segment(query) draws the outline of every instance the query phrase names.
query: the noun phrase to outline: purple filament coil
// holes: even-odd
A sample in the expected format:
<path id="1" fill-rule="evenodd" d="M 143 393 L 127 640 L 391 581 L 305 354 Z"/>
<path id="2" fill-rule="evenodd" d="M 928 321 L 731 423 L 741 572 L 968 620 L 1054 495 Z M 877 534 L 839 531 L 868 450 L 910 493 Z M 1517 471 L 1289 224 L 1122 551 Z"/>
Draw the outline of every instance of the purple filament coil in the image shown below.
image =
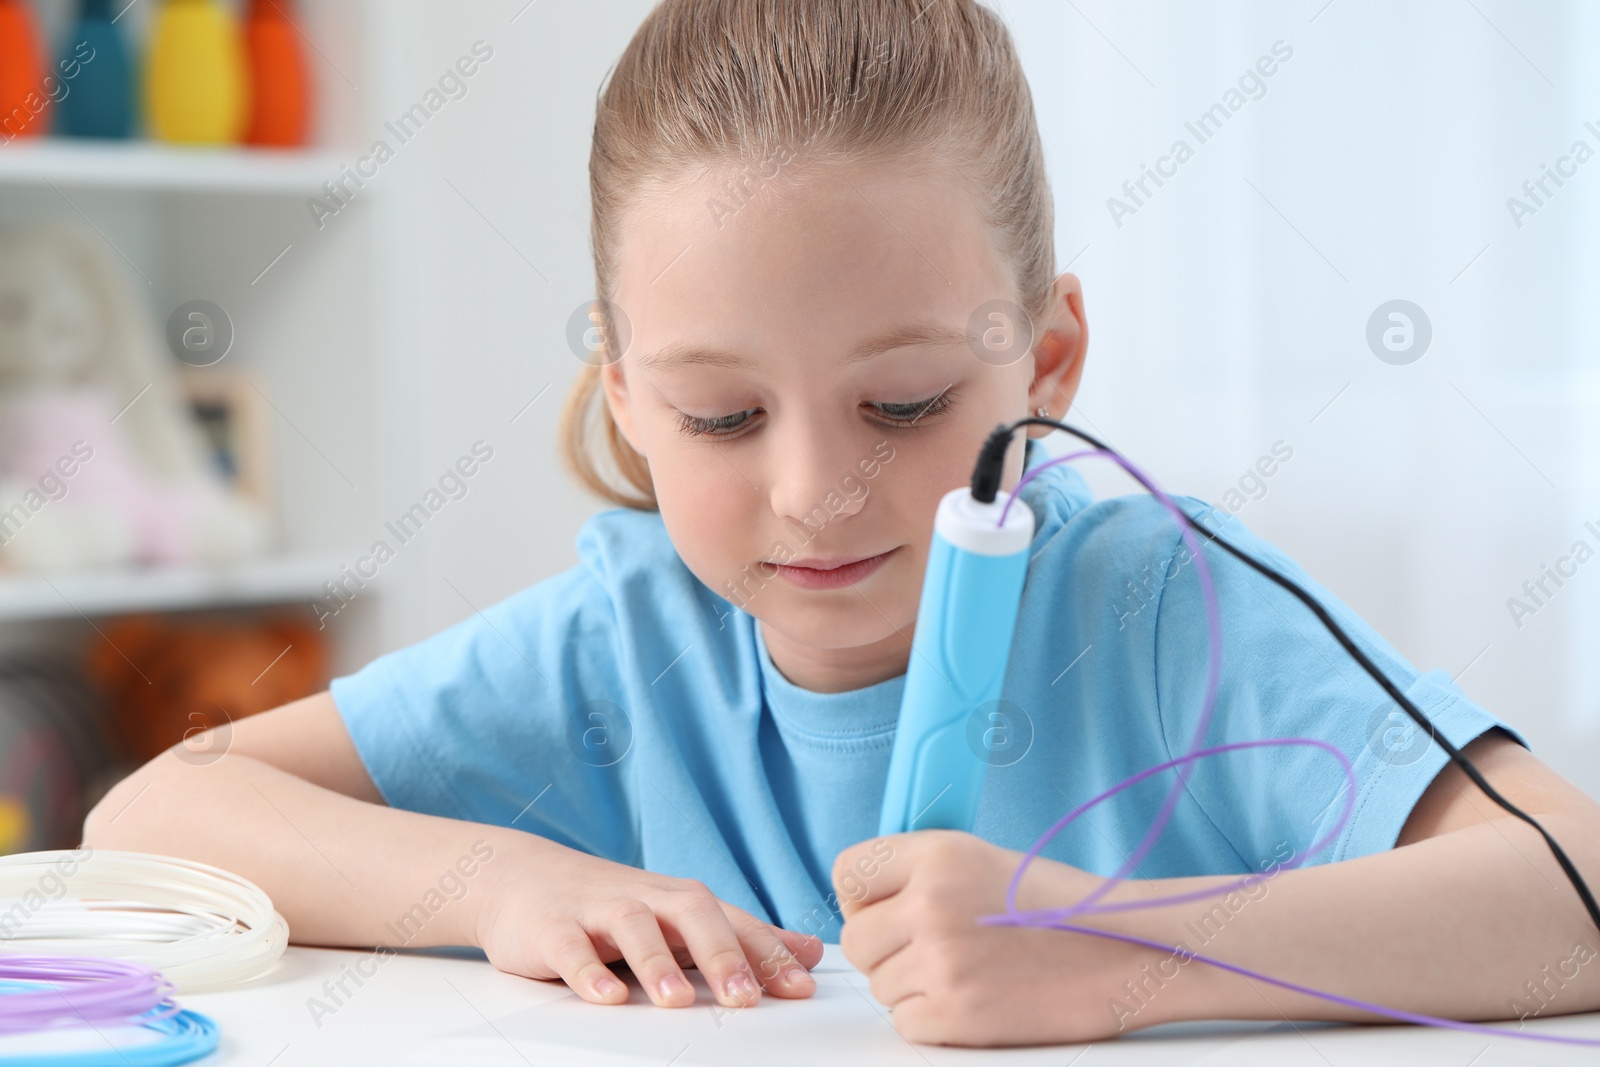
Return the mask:
<path id="1" fill-rule="evenodd" d="M 74 1025 L 117 1024 L 146 1024 L 175 1016 L 180 1009 L 170 998 L 175 989 L 165 976 L 147 965 L 132 961 L 79 957 L 22 956 L 0 953 L 0 1033 L 14 1033 Z"/>

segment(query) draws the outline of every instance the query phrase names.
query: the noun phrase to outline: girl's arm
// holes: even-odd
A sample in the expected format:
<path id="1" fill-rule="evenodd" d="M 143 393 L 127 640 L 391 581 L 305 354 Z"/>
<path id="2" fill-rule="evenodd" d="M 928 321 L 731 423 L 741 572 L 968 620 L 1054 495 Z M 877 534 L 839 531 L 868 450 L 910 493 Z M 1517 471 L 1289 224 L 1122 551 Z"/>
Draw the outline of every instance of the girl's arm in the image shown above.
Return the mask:
<path id="1" fill-rule="evenodd" d="M 1413 810 L 1393 850 L 1346 861 L 1281 872 L 1262 899 L 1229 914 L 1223 931 L 1213 910 L 1220 898 L 1123 916 L 1128 926 L 1151 928 L 1184 941 L 1200 953 L 1317 989 L 1417 1013 L 1462 1020 L 1504 1020 L 1592 1011 L 1600 1007 L 1600 934 L 1538 831 L 1497 806 L 1453 764 L 1447 764 Z M 1506 798 L 1536 819 L 1561 845 L 1592 891 L 1600 890 L 1600 806 L 1519 745 L 1493 731 L 1463 749 L 1485 778 Z M 1389 1021 L 1384 1017 L 1193 963 L 1181 969 L 1204 968 L 1193 984 L 1206 990 L 1190 1005 L 1201 1017 Z M 1216 877 L 1165 880 L 1145 892 L 1166 894 L 1230 880 Z M 1198 945 L 1195 928 L 1212 940 Z M 1123 991 L 1130 1009 L 1139 1005 Z"/>
<path id="2" fill-rule="evenodd" d="M 1600 934 L 1537 831 L 1494 804 L 1452 764 L 1439 773 L 1413 811 L 1394 849 L 1346 861 L 1272 872 L 1247 890 L 1178 905 L 1074 917 L 1076 925 L 1140 937 L 1319 990 L 1415 1013 L 1462 1020 L 1516 1020 L 1600 1009 Z M 1203 1018 L 1392 1020 L 1229 972 L 1185 956 L 1081 933 L 978 924 L 977 916 L 1005 912 L 1005 891 L 1022 855 L 954 832 L 926 831 L 861 843 L 840 854 L 834 872 L 846 917 L 840 948 L 870 978 L 873 995 L 894 1009 L 893 1024 L 911 1040 L 966 1045 L 1094 1041 L 1163 1022 Z M 1556 838 L 1593 891 L 1600 888 L 1600 806 L 1514 742 L 1492 731 L 1463 749 L 1487 780 Z M 1103 879 L 1068 865 L 1038 859 L 1024 879 L 1017 906 L 1023 910 L 1063 907 L 1094 890 Z M 1237 882 L 1237 875 L 1128 881 L 1102 903 L 1164 897 Z"/>
<path id="3" fill-rule="evenodd" d="M 84 840 L 89 847 L 177 856 L 229 870 L 261 886 L 287 921 L 294 941 L 302 944 L 393 948 L 462 945 L 482 947 L 499 969 L 536 978 L 563 979 L 585 998 L 600 1003 L 622 1003 L 628 995 L 604 964 L 625 959 L 658 1005 L 683 1006 L 695 1001 L 680 966 L 698 965 L 721 1002 L 735 1007 L 755 1001 L 759 985 L 780 996 L 808 996 L 816 987 L 806 970 L 822 957 L 820 941 L 771 926 L 718 899 L 698 882 L 669 878 L 597 858 L 527 832 L 389 808 L 364 768 L 331 696 L 326 692 L 238 722 L 161 754 L 112 789 L 85 819 Z"/>
<path id="4" fill-rule="evenodd" d="M 179 856 L 230 870 L 261 886 L 288 922 L 296 943 L 337 946 L 398 946 L 403 942 L 387 925 L 404 916 L 442 879 L 464 883 L 426 923 L 409 925 L 409 947 L 476 944 L 475 918 L 496 868 L 515 864 L 547 842 L 533 835 L 388 808 L 365 770 L 327 692 L 245 719 L 163 753 L 114 787 L 86 817 L 83 840 L 91 847 Z"/>

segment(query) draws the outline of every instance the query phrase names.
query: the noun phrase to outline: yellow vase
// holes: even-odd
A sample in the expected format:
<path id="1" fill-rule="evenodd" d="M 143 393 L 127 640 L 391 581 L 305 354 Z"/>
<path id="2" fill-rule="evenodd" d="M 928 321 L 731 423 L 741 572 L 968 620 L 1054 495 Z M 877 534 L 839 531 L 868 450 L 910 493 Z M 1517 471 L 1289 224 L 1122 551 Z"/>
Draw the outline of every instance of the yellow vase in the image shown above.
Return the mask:
<path id="1" fill-rule="evenodd" d="M 146 106 L 150 135 L 162 141 L 193 144 L 227 144 L 239 141 L 248 109 L 247 87 L 241 41 L 233 18 L 214 0 L 166 0 L 157 14 L 145 67 Z"/>

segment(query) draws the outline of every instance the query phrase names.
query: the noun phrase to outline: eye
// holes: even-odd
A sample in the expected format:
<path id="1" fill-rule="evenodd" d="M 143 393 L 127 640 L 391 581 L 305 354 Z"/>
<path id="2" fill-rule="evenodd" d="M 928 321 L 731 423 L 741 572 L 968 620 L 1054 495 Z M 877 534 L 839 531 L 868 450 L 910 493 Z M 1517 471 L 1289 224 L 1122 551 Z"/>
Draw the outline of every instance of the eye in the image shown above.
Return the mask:
<path id="1" fill-rule="evenodd" d="M 878 403 L 870 405 L 892 423 L 905 426 L 910 426 L 927 417 L 937 415 L 947 410 L 953 402 L 952 391 L 948 388 L 935 396 L 921 401 L 896 404 Z"/>
<path id="2" fill-rule="evenodd" d="M 679 432 L 688 437 L 704 435 L 711 436 L 727 436 L 743 427 L 759 409 L 750 409 L 728 415 L 708 418 L 692 416 L 682 412 L 678 413 Z"/>
<path id="3" fill-rule="evenodd" d="M 872 403 L 868 405 L 885 421 L 893 425 L 910 427 L 930 416 L 935 416 L 949 409 L 953 402 L 953 390 L 948 387 L 934 397 L 907 403 Z M 755 408 L 717 417 L 699 417 L 678 411 L 677 420 L 680 433 L 685 437 L 708 436 L 731 437 L 748 426 L 761 409 Z"/>

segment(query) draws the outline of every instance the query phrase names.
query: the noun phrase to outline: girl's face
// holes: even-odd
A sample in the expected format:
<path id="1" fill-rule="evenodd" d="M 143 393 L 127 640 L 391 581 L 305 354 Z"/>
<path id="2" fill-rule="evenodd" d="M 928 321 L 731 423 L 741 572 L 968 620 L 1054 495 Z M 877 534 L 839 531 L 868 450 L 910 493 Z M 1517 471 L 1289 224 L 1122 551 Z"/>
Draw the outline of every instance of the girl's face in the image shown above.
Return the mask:
<path id="1" fill-rule="evenodd" d="M 1050 320 L 1036 325 L 1030 352 L 1027 324 L 989 313 L 1016 300 L 1014 276 L 995 256 L 973 199 L 942 178 L 865 165 L 815 171 L 803 183 L 747 186 L 742 207 L 729 191 L 730 172 L 709 174 L 641 206 L 626 221 L 614 302 L 627 324 L 622 357 L 602 369 L 611 414 L 632 446 L 647 459 L 662 517 L 681 559 L 706 586 L 758 619 L 775 665 L 795 684 L 823 693 L 859 688 L 905 671 L 937 504 L 944 493 L 968 482 L 979 447 L 996 425 L 1029 415 L 1042 404 L 1061 418 L 1077 388 L 1087 336 L 1076 278 L 1057 278 Z M 1021 439 L 1008 453 L 1007 488 L 1021 476 Z"/>

